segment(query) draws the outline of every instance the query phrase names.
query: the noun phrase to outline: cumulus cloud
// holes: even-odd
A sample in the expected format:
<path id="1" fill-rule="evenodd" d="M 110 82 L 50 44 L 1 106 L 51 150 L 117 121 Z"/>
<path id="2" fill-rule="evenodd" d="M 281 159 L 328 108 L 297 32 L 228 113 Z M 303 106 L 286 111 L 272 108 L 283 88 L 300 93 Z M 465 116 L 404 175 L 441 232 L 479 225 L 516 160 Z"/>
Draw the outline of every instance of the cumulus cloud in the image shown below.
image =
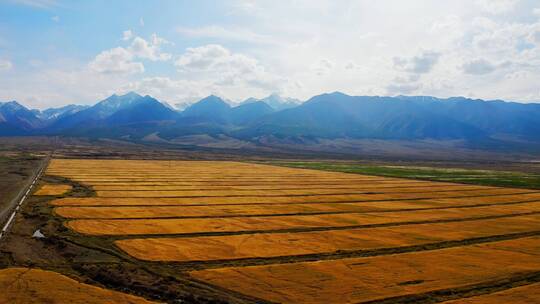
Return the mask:
<path id="1" fill-rule="evenodd" d="M 388 95 L 396 95 L 403 94 L 405 95 L 413 93 L 422 87 L 421 86 L 421 85 L 417 83 L 392 83 L 394 84 L 389 84 L 386 89 Z"/>
<path id="2" fill-rule="evenodd" d="M 99 73 L 110 74 L 129 74 L 140 73 L 144 72 L 144 67 L 142 63 L 133 61 L 134 55 L 129 51 L 122 47 L 119 47 L 104 51 L 97 55 L 93 61 L 89 63 L 89 68 L 94 71 Z"/>
<path id="3" fill-rule="evenodd" d="M 540 30 L 536 30 L 538 31 L 535 31 L 533 35 L 532 35 L 534 40 L 536 43 L 540 43 Z"/>
<path id="4" fill-rule="evenodd" d="M 124 92 L 135 91 L 143 94 L 147 94 L 173 105 L 183 104 L 187 105 L 199 100 L 210 93 L 218 93 L 214 89 L 211 84 L 199 81 L 194 81 L 182 79 L 172 79 L 168 77 L 159 76 L 157 77 L 146 77 L 136 81 L 130 82 L 120 89 Z"/>
<path id="5" fill-rule="evenodd" d="M 469 61 L 463 64 L 461 67 L 464 73 L 474 75 L 480 75 L 487 74 L 491 73 L 496 70 L 497 66 L 486 60 L 481 58 L 482 59 L 477 59 Z"/>
<path id="6" fill-rule="evenodd" d="M 221 45 L 211 44 L 199 47 L 189 48 L 175 61 L 175 65 L 180 73 L 193 72 L 199 75 L 205 75 L 207 79 L 211 79 L 215 84 L 227 86 L 246 84 L 261 88 L 270 89 L 275 89 L 281 79 L 269 73 L 257 60 L 246 55 L 232 52 Z"/>
<path id="7" fill-rule="evenodd" d="M 352 70 L 357 68 L 357 65 L 356 64 L 352 62 L 349 62 L 343 67 L 347 70 Z"/>
<path id="8" fill-rule="evenodd" d="M 313 68 L 317 75 L 323 75 L 327 73 L 333 69 L 334 67 L 334 63 L 331 61 L 327 59 L 321 59 L 315 64 Z"/>
<path id="9" fill-rule="evenodd" d="M 425 51 L 420 54 L 416 56 L 410 58 L 398 57 L 394 57 L 393 60 L 394 67 L 400 70 L 405 71 L 411 73 L 423 74 L 428 73 L 432 70 L 433 66 L 439 61 L 440 53 L 432 51 Z"/>
<path id="10" fill-rule="evenodd" d="M 210 26 L 198 27 L 194 28 L 186 27 L 177 27 L 176 30 L 178 33 L 184 36 L 202 38 L 211 38 L 215 39 L 228 40 L 261 44 L 268 44 L 279 43 L 269 36 L 259 34 L 244 28 L 227 28 L 220 26 L 212 25 Z"/>
<path id="11" fill-rule="evenodd" d="M 130 46 L 126 48 L 122 47 L 118 47 L 104 51 L 97 55 L 93 61 L 89 63 L 89 68 L 95 72 L 107 74 L 132 74 L 144 72 L 144 64 L 135 60 L 140 59 L 146 59 L 152 61 L 165 61 L 172 58 L 171 54 L 161 52 L 161 45 L 169 43 L 168 41 L 153 34 L 149 42 L 138 36 L 132 39 Z M 123 32 L 123 40 L 129 40 L 133 36 L 132 32 L 128 30 Z"/>
<path id="12" fill-rule="evenodd" d="M 150 42 L 140 37 L 135 37 L 132 42 L 131 47 L 130 45 L 129 50 L 135 57 L 141 58 L 148 59 L 152 61 L 165 61 L 171 59 L 172 55 L 167 53 L 163 53 L 159 50 L 161 45 L 167 43 L 166 40 L 159 37 L 155 34 L 153 34 Z"/>
<path id="13" fill-rule="evenodd" d="M 518 0 L 476 0 L 475 3 L 483 10 L 489 13 L 494 14 L 499 14 L 508 12 L 514 9 L 516 5 L 518 2 Z"/>
<path id="14" fill-rule="evenodd" d="M 13 66 L 11 62 L 7 60 L 0 59 L 0 71 L 3 71 L 10 70 L 12 67 Z"/>
<path id="15" fill-rule="evenodd" d="M 176 67 L 182 70 L 207 70 L 214 67 L 226 64 L 230 61 L 232 55 L 231 55 L 230 51 L 220 45 L 212 44 L 194 48 L 188 48 L 184 54 L 179 57 L 175 64 Z"/>
<path id="16" fill-rule="evenodd" d="M 127 31 L 123 31 L 123 35 L 122 40 L 125 41 L 131 40 L 133 38 L 133 34 L 131 30 L 125 30 Z"/>

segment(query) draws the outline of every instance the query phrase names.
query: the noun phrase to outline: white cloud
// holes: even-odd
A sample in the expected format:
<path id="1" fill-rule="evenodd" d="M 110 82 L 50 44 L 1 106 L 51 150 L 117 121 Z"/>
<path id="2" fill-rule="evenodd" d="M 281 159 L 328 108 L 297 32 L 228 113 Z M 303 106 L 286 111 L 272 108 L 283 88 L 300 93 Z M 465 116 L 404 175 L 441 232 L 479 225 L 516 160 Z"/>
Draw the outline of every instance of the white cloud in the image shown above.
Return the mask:
<path id="1" fill-rule="evenodd" d="M 145 25 L 144 19 L 141 17 L 139 20 L 139 25 L 142 27 L 146 26 Z"/>
<path id="2" fill-rule="evenodd" d="M 55 0 L 10 0 L 8 1 L 16 4 L 28 6 L 36 8 L 44 9 L 57 6 L 58 2 Z"/>
<path id="3" fill-rule="evenodd" d="M 387 86 L 387 94 L 391 96 L 395 95 L 399 95 L 401 94 L 405 95 L 413 93 L 422 87 L 421 86 L 421 85 L 417 83 L 394 83 Z"/>
<path id="4" fill-rule="evenodd" d="M 131 30 L 125 30 L 127 31 L 123 31 L 123 35 L 122 40 L 125 41 L 131 40 L 133 38 L 133 34 Z"/>
<path id="5" fill-rule="evenodd" d="M 317 75 L 321 76 L 326 74 L 330 72 L 334 67 L 334 63 L 331 61 L 327 59 L 320 59 L 313 67 L 313 69 L 316 73 Z"/>
<path id="6" fill-rule="evenodd" d="M 55 22 L 59 22 L 60 21 L 60 17 L 58 16 L 55 16 L 51 17 L 51 20 Z"/>
<path id="7" fill-rule="evenodd" d="M 496 70 L 497 66 L 488 61 L 484 59 L 474 59 L 476 60 L 469 61 L 465 63 L 461 66 L 461 68 L 465 73 L 475 75 L 479 75 L 488 74 Z"/>
<path id="8" fill-rule="evenodd" d="M 439 61 L 440 53 L 432 51 L 425 51 L 420 54 L 416 56 L 410 58 L 398 57 L 394 57 L 393 60 L 394 67 L 400 70 L 412 73 L 422 74 L 429 73 L 432 69 L 434 65 Z"/>
<path id="9" fill-rule="evenodd" d="M 195 28 L 185 27 L 177 27 L 176 31 L 183 36 L 201 38 L 210 38 L 224 40 L 237 41 L 261 44 L 268 44 L 279 43 L 270 36 L 258 34 L 245 28 L 226 28 L 221 26 L 211 25 L 212 26 L 207 26 Z"/>
<path id="10" fill-rule="evenodd" d="M 161 45 L 167 43 L 167 41 L 159 37 L 154 33 L 151 38 L 151 42 L 149 42 L 140 37 L 135 37 L 132 42 L 131 47 L 130 45 L 129 50 L 135 57 L 141 58 L 148 59 L 152 61 L 165 61 L 171 59 L 172 55 L 167 53 L 163 53 L 159 50 Z"/>
<path id="11" fill-rule="evenodd" d="M 13 67 L 13 65 L 10 61 L 2 59 L 0 59 L 0 71 L 4 71 L 9 70 Z"/>
<path id="12" fill-rule="evenodd" d="M 197 101 L 211 93 L 217 93 L 214 89 L 211 84 L 198 81 L 193 81 L 181 79 L 177 79 L 175 80 L 168 77 L 146 77 L 144 78 L 133 82 L 129 82 L 120 89 L 124 92 L 135 91 L 141 94 L 147 94 L 173 105 L 180 104 L 188 104 Z"/>
<path id="13" fill-rule="evenodd" d="M 135 37 L 127 48 L 119 47 L 104 51 L 97 55 L 93 61 L 88 64 L 89 68 L 96 72 L 107 74 L 133 74 L 145 72 L 144 66 L 142 62 L 134 61 L 137 59 L 147 59 L 151 61 L 166 61 L 172 58 L 171 54 L 161 52 L 161 46 L 170 42 L 153 34 L 149 42 L 139 36 Z M 129 40 L 133 35 L 131 31 L 123 31 L 123 40 Z"/>
<path id="14" fill-rule="evenodd" d="M 489 13 L 494 14 L 499 14 L 506 13 L 514 9 L 516 5 L 518 2 L 518 0 L 476 0 L 475 3 L 483 10 Z"/>
<path id="15" fill-rule="evenodd" d="M 406 1 L 358 1 L 296 0 L 291 2 L 232 0 L 207 8 L 210 16 L 218 15 L 224 18 L 200 18 L 195 25 L 184 20 L 163 19 L 164 31 L 176 30 L 177 35 L 173 36 L 179 47 L 159 42 L 159 37 L 152 38 L 132 32 L 117 45 L 126 51 L 119 67 L 112 63 L 111 69 L 94 62 L 92 71 L 87 68 L 88 62 L 80 63 L 73 70 L 86 70 L 80 78 L 65 71 L 55 74 L 41 71 L 51 65 L 42 57 L 30 58 L 44 61 L 42 66 L 32 68 L 34 75 L 43 74 L 63 80 L 57 81 L 31 76 L 32 84 L 24 87 L 10 80 L 22 69 L 17 69 L 0 79 L 0 96 L 13 92 L 13 96 L 46 96 L 52 100 L 80 99 L 82 95 L 71 81 L 77 78 L 86 85 L 79 91 L 94 98 L 97 92 L 105 95 L 132 84 L 172 103 L 213 93 L 235 99 L 243 99 L 250 96 L 261 97 L 275 90 L 304 100 L 321 92 L 340 91 L 351 94 L 417 94 L 442 96 L 468 95 L 486 99 L 540 100 L 540 12 L 537 0 L 503 1 L 498 0 L 480 1 L 473 0 L 437 1 L 414 0 Z M 171 53 L 174 59 L 170 61 L 177 69 L 168 68 L 163 62 Z M 3 40 L 0 45 L 11 51 L 12 41 Z M 13 54 L 0 54 L 0 58 L 8 58 Z M 113 74 L 109 70 L 126 72 Z M 25 77 L 16 78 L 21 84 Z M 65 92 L 67 98 L 58 97 Z"/>
<path id="16" fill-rule="evenodd" d="M 133 61 L 134 55 L 129 51 L 122 47 L 118 47 L 110 50 L 103 51 L 103 52 L 97 55 L 93 61 L 89 63 L 89 68 L 94 71 L 99 73 L 110 74 L 129 74 L 140 73 L 144 72 L 144 67 L 142 63 Z"/>
<path id="17" fill-rule="evenodd" d="M 357 65 L 356 64 L 352 62 L 348 62 L 345 66 L 344 68 L 347 70 L 352 70 L 357 68 Z"/>
<path id="18" fill-rule="evenodd" d="M 188 73 L 192 77 L 201 77 L 201 79 L 206 79 L 219 86 L 251 86 L 268 90 L 276 90 L 283 79 L 270 73 L 255 59 L 239 53 L 234 53 L 220 45 L 214 44 L 193 48 L 189 48 L 176 60 L 175 65 L 180 73 Z"/>
<path id="19" fill-rule="evenodd" d="M 231 54 L 228 50 L 220 45 L 213 44 L 194 48 L 188 48 L 184 54 L 175 62 L 175 66 L 182 70 L 206 70 L 216 67 L 214 66 L 222 65 L 229 62 Z"/>

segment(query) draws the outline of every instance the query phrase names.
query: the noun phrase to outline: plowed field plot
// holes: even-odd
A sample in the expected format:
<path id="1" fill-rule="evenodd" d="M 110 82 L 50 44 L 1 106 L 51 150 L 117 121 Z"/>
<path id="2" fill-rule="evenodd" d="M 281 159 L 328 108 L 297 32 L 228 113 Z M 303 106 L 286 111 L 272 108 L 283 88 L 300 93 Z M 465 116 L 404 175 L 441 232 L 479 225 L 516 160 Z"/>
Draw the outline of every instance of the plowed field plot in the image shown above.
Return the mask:
<path id="1" fill-rule="evenodd" d="M 69 196 L 51 200 L 55 215 L 63 219 L 63 225 L 76 235 L 104 241 L 109 250 L 131 257 L 149 267 L 172 267 L 192 280 L 234 295 L 242 295 L 245 300 L 291 303 L 435 303 L 505 303 L 535 299 L 540 278 L 540 191 L 425 181 L 221 161 L 53 160 L 46 173 L 90 189 L 91 196 Z"/>

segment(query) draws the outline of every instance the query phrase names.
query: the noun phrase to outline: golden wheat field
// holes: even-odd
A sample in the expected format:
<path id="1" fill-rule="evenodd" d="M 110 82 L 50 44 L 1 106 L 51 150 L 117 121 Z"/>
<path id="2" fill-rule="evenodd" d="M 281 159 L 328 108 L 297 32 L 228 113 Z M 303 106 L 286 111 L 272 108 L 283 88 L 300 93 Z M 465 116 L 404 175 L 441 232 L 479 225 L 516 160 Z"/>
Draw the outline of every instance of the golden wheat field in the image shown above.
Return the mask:
<path id="1" fill-rule="evenodd" d="M 45 184 L 40 187 L 39 190 L 34 193 L 34 195 L 39 195 L 46 196 L 51 195 L 53 196 L 62 195 L 66 193 L 72 189 L 73 188 L 69 185 Z"/>
<path id="2" fill-rule="evenodd" d="M 524 304 L 538 303 L 540 296 L 540 283 L 532 284 L 507 290 L 485 295 L 472 297 L 451 301 L 446 302 L 445 304 L 484 304 L 501 303 Z"/>
<path id="3" fill-rule="evenodd" d="M 0 303 L 10 304 L 23 303 L 73 303 L 77 304 L 118 303 L 147 304 L 154 303 L 138 297 L 81 283 L 68 277 L 54 272 L 37 269 L 23 268 L 9 268 L 0 270 L 0 284 L 5 287 L 0 294 Z"/>
<path id="4" fill-rule="evenodd" d="M 413 180 L 290 168 L 259 164 L 223 161 L 91 160 L 53 159 L 45 174 L 69 179 L 93 190 L 93 197 L 61 197 L 51 201 L 55 215 L 64 219 L 64 225 L 74 233 L 101 238 L 111 238 L 114 248 L 139 260 L 168 265 L 182 265 L 180 270 L 199 282 L 265 301 L 284 303 L 349 303 L 376 302 L 404 299 L 411 303 L 415 297 L 445 294 L 447 303 L 527 303 L 538 298 L 537 288 L 540 275 L 540 191 Z"/>

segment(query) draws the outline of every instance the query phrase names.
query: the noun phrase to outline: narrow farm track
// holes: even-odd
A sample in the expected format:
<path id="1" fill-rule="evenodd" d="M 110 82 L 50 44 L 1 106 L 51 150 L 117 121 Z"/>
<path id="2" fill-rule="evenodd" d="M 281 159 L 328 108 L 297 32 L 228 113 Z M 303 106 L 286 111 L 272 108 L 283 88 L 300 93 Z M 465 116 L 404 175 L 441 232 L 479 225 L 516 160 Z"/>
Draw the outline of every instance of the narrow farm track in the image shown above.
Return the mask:
<path id="1" fill-rule="evenodd" d="M 58 160 L 52 160 L 46 175 L 70 179 L 95 191 L 95 197 L 67 197 L 51 201 L 56 216 L 66 219 L 63 224 L 74 233 L 94 239 L 104 239 L 112 245 L 103 252 L 115 252 L 119 258 L 126 254 L 153 267 L 172 267 L 199 282 L 225 291 L 271 302 L 304 303 L 435 303 L 503 292 L 517 286 L 526 287 L 540 281 L 540 191 L 390 178 L 232 162 L 192 161 Z"/>

